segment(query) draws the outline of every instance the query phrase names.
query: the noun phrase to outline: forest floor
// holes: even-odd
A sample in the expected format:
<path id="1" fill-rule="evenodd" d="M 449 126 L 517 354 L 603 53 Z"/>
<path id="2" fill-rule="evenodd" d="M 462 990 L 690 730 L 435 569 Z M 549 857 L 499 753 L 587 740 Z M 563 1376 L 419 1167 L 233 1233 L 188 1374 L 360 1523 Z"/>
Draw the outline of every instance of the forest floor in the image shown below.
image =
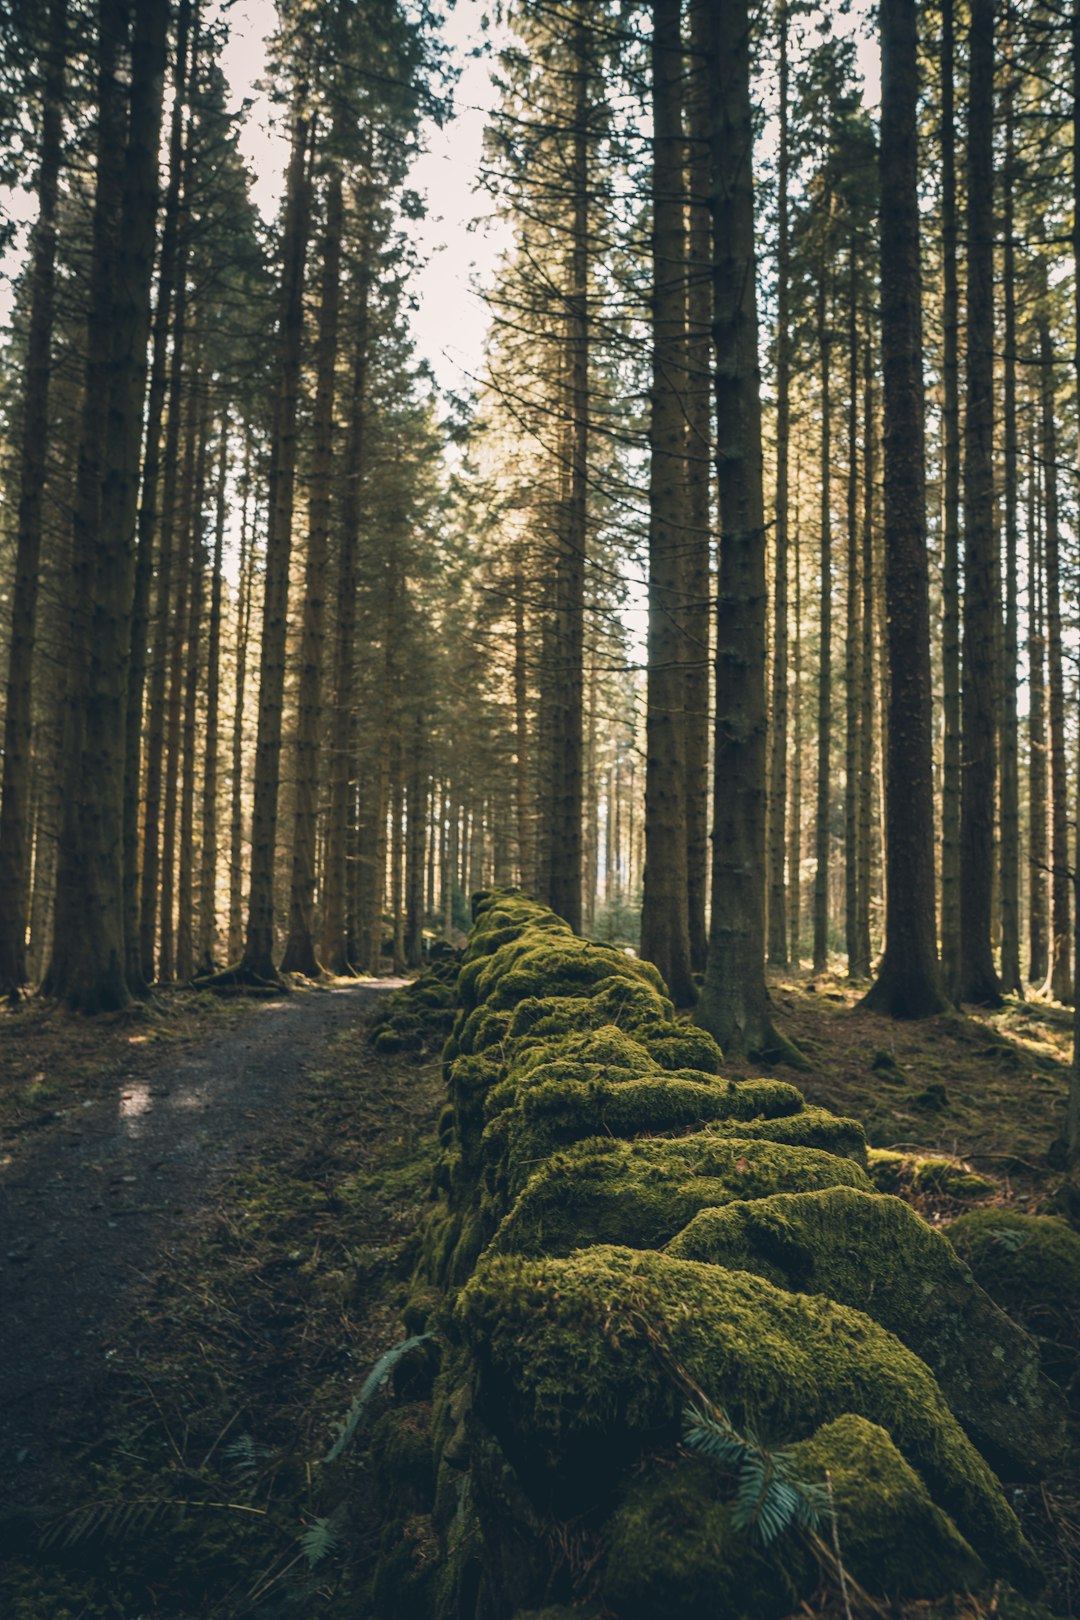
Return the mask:
<path id="1" fill-rule="evenodd" d="M 371 1555 L 362 1446 L 329 1463 L 327 1455 L 370 1366 L 396 1340 L 436 1145 L 436 1120 L 445 1095 L 437 1060 L 375 1054 L 362 1027 L 377 992 L 365 986 L 306 991 L 254 1006 L 176 994 L 136 1021 L 75 1021 L 33 1006 L 0 1021 L 0 1261 L 3 1405 L 0 1409 L 0 1614 L 7 1620 L 233 1620 L 246 1616 L 359 1620 Z M 1045 1002 L 1010 1003 L 1000 1012 L 902 1026 L 855 1009 L 858 992 L 839 977 L 775 979 L 778 1025 L 801 1044 L 812 1068 L 790 1076 L 812 1100 L 864 1120 L 873 1145 L 967 1163 L 990 1181 L 976 1196 L 1036 1211 L 1051 1200 L 1056 1178 L 1046 1159 L 1064 1113 L 1072 1015 Z M 1046 1524 L 1030 1525 L 1054 1567 L 1053 1607 L 1067 1615 L 1080 1575 L 1080 1528 L 1072 1493 L 1050 1486 Z M 946 1220 L 971 1202 L 912 1185 L 908 1194 L 931 1220 Z"/>

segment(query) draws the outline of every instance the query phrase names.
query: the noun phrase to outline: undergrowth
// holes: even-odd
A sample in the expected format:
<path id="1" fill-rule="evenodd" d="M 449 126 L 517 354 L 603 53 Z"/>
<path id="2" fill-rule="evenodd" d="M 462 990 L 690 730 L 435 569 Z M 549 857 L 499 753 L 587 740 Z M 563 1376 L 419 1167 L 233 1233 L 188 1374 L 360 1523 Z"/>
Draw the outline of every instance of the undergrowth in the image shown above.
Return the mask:
<path id="1" fill-rule="evenodd" d="M 332 1042 L 303 1111 L 221 1190 L 214 1216 L 139 1298 L 111 1366 L 111 1399 L 92 1431 L 76 1437 L 57 1465 L 49 1500 L 0 1524 L 0 1612 L 6 1620 L 127 1620 L 144 1615 L 189 1620 L 239 1620 L 243 1616 L 354 1616 L 366 1573 L 364 1457 L 360 1448 L 327 1457 L 372 1364 L 397 1339 L 413 1229 L 426 1197 L 434 1155 L 433 1125 L 441 1090 L 436 1066 L 374 1055 L 360 1030 Z"/>

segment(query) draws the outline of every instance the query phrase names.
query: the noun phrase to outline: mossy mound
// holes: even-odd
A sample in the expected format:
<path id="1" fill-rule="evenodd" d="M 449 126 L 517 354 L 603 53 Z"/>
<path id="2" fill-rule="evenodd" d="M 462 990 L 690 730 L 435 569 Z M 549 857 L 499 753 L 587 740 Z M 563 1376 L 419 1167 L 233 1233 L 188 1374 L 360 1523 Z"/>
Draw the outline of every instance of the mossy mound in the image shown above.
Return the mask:
<path id="1" fill-rule="evenodd" d="M 388 1055 L 403 1052 L 414 1052 L 422 1056 L 438 1048 L 454 1025 L 458 968 L 455 958 L 436 963 L 415 980 L 395 991 L 385 998 L 372 1021 L 370 1038 L 375 1051 Z"/>
<path id="2" fill-rule="evenodd" d="M 971 1170 L 960 1161 L 880 1149 L 870 1149 L 868 1157 L 868 1169 L 875 1186 L 884 1193 L 936 1195 L 950 1199 L 972 1201 L 993 1196 L 1000 1190 L 996 1182 Z"/>
<path id="3" fill-rule="evenodd" d="M 899 1338 L 929 1365 L 960 1422 L 987 1455 L 1025 1477 L 1047 1470 L 1064 1441 L 1060 1405 L 1041 1379 L 1035 1345 L 974 1282 L 950 1244 L 900 1199 L 842 1186 L 821 1191 L 786 1194 L 701 1211 L 668 1245 L 670 1255 L 754 1273 L 795 1292 L 825 1296 L 863 1311 Z"/>
<path id="4" fill-rule="evenodd" d="M 524 1255 L 564 1255 L 590 1244 L 616 1243 L 643 1249 L 663 1247 L 702 1209 L 748 1198 L 762 1198 L 779 1191 L 842 1185 L 870 1189 L 864 1172 L 854 1162 L 809 1148 L 704 1132 L 676 1139 L 648 1138 L 631 1142 L 592 1138 L 546 1160 L 529 1179 L 492 1240 L 493 1252 Z"/>
<path id="5" fill-rule="evenodd" d="M 772 1620 L 795 1610 L 820 1584 L 822 1569 L 806 1537 L 789 1536 L 767 1549 L 732 1524 L 732 1505 L 724 1496 L 724 1479 L 704 1461 L 686 1457 L 669 1467 L 639 1477 L 604 1532 L 608 1548 L 603 1591 L 617 1612 L 631 1612 L 642 1620 Z M 817 1485 L 829 1475 L 845 1569 L 867 1593 L 891 1598 L 930 1599 L 981 1583 L 985 1567 L 881 1427 L 848 1413 L 788 1450 L 799 1479 Z"/>
<path id="6" fill-rule="evenodd" d="M 1059 1382 L 1076 1385 L 1080 1371 L 1080 1236 L 1060 1217 L 1029 1216 L 1001 1208 L 987 1208 L 964 1213 L 949 1225 L 946 1235 L 986 1293 L 1014 1319 L 1039 1339 L 1045 1370 Z"/>
<path id="7" fill-rule="evenodd" d="M 685 1392 L 664 1369 L 678 1368 L 739 1423 L 790 1439 L 807 1438 L 822 1424 L 851 1412 L 883 1427 L 965 1538 L 992 1566 L 1027 1584 L 1034 1574 L 1032 1556 L 993 1473 L 960 1428 L 930 1372 L 916 1356 L 865 1314 L 825 1299 L 791 1294 L 756 1276 L 646 1251 L 611 1246 L 590 1248 L 566 1259 L 491 1258 L 478 1267 L 455 1308 L 455 1325 L 473 1359 L 478 1409 L 520 1471 L 546 1500 L 558 1500 L 566 1517 L 613 1492 L 623 1470 L 648 1448 L 675 1441 Z"/>
<path id="8" fill-rule="evenodd" d="M 1029 1585 L 1033 1560 L 987 1459 L 1007 1464 L 1010 1478 L 1039 1468 L 1055 1454 L 1060 1416 L 1030 1340 L 983 1293 L 944 1239 L 882 1185 L 911 1190 L 916 1170 L 905 1156 L 868 1152 L 860 1124 L 807 1105 L 798 1089 L 776 1079 L 725 1080 L 720 1051 L 705 1033 L 677 1021 L 656 970 L 617 949 L 581 941 L 552 913 L 515 893 L 481 895 L 458 984 L 460 1011 L 444 1053 L 449 1098 L 435 1180 L 444 1195 L 425 1224 L 409 1327 L 438 1325 L 445 1351 L 431 1426 L 436 1489 L 429 1513 L 419 1471 L 395 1503 L 398 1520 L 385 1560 L 402 1571 L 402 1510 L 438 1540 L 439 1572 L 408 1589 L 426 1592 L 425 1620 L 599 1612 L 616 1620 L 715 1615 L 764 1620 L 789 1612 L 836 1576 L 819 1544 L 790 1528 L 767 1548 L 732 1522 L 732 1479 L 679 1446 L 687 1399 L 710 1400 L 817 1481 L 829 1470 L 845 1565 L 866 1590 L 886 1598 L 937 1599 L 1000 1575 Z M 965 1197 L 972 1189 L 946 1177 L 971 1173 L 945 1160 L 922 1172 L 927 1197 Z"/>

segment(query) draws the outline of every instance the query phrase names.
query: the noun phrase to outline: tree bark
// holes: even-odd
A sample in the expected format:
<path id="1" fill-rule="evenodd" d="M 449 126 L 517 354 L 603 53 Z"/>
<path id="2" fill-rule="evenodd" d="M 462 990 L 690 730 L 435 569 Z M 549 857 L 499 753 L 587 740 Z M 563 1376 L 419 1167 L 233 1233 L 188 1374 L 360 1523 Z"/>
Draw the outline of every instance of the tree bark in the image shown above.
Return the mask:
<path id="1" fill-rule="evenodd" d="M 134 573 L 134 540 L 158 193 L 158 163 L 168 12 L 167 0 L 147 0 L 131 9 L 130 78 L 126 97 L 117 77 L 118 59 L 130 17 L 123 0 L 101 0 L 98 156 L 88 351 L 76 521 L 74 587 L 87 593 L 74 622 L 71 726 L 65 738 L 65 812 L 57 897 L 57 926 L 46 989 L 85 1013 L 122 1008 L 130 1001 L 126 970 L 123 853 L 125 731 Z"/>
<path id="2" fill-rule="evenodd" d="M 750 98 L 750 21 L 746 0 L 736 0 L 710 11 L 710 126 L 713 173 L 714 308 L 717 465 L 721 504 L 720 570 L 717 619 L 715 755 L 712 894 L 708 963 L 696 1016 L 726 1050 L 763 1055 L 777 1052 L 782 1043 L 773 1028 L 765 977 L 765 840 L 767 767 L 765 671 L 766 647 L 766 534 L 764 514 L 753 201 L 753 123 Z"/>
<path id="3" fill-rule="evenodd" d="M 220 679 L 222 600 L 222 568 L 227 511 L 227 488 L 229 423 L 226 411 L 222 418 L 217 480 L 214 546 L 211 568 L 211 596 L 207 647 L 206 718 L 202 804 L 202 835 L 200 855 L 200 895 L 198 912 L 197 972 L 204 973 L 214 972 L 216 936 L 216 891 L 218 856 L 218 754 L 220 723 Z"/>
<path id="4" fill-rule="evenodd" d="M 1018 496 L 1016 312 L 1014 218 L 1016 70 L 1014 60 L 1013 24 L 1010 20 L 1005 92 L 1005 158 L 1003 172 L 1003 288 L 1004 322 L 1003 392 L 1005 573 L 1004 578 L 1004 633 L 1002 667 L 1001 780 L 1001 979 L 1004 992 L 1021 994 L 1019 869 L 1020 865 L 1019 751 L 1017 701 L 1019 649 L 1017 597 Z"/>
<path id="5" fill-rule="evenodd" d="M 789 222 L 790 152 L 789 108 L 790 88 L 788 0 L 776 0 L 779 46 L 777 206 L 776 455 L 776 500 L 774 538 L 774 573 L 771 754 L 770 759 L 768 849 L 768 961 L 784 969 L 789 963 L 785 867 L 789 729 L 788 722 L 789 469 L 791 401 L 790 227 Z"/>
<path id="6" fill-rule="evenodd" d="M 1054 372 L 1055 357 L 1045 302 L 1038 315 L 1042 418 L 1042 444 L 1044 595 L 1047 644 L 1050 787 L 1050 858 L 1051 924 L 1050 963 L 1045 989 L 1057 1002 L 1069 1002 L 1072 996 L 1070 910 L 1071 863 L 1069 851 L 1061 597 L 1060 536 L 1057 455 L 1056 392 Z"/>
<path id="7" fill-rule="evenodd" d="M 820 588 L 820 642 L 817 729 L 817 773 L 815 831 L 815 874 L 813 894 L 813 972 L 822 974 L 828 967 L 829 895 L 829 862 L 831 838 L 832 628 L 831 395 L 830 385 L 831 347 L 830 269 L 823 248 L 818 270 L 816 322 L 820 361 L 821 413 Z"/>
<path id="8" fill-rule="evenodd" d="M 680 0 L 654 0 L 652 58 L 654 149 L 652 191 L 653 334 L 650 427 L 648 630 L 646 726 L 645 861 L 641 931 L 641 954 L 658 967 L 677 1006 L 690 1006 L 695 998 L 690 955 L 687 858 L 685 645 L 683 620 L 686 592 L 682 555 L 686 544 L 685 339 L 686 252 L 682 114 L 680 89 L 683 63 L 680 32 Z"/>
<path id="9" fill-rule="evenodd" d="M 962 659 L 962 738 L 960 887 L 961 952 L 959 994 L 962 1000 L 988 1005 L 1000 1004 L 1000 987 L 991 948 L 995 792 L 997 764 L 996 730 L 997 554 L 994 522 L 993 367 L 994 343 L 993 290 L 993 122 L 994 0 L 971 0 L 967 176 L 967 349 L 964 479 L 964 613 Z"/>
<path id="10" fill-rule="evenodd" d="M 37 627 L 43 505 L 49 442 L 49 399 L 54 312 L 58 182 L 62 161 L 63 117 L 67 54 L 68 0 L 51 0 L 43 65 L 42 139 L 37 184 L 38 209 L 30 267 L 30 313 L 24 379 L 14 582 L 4 728 L 2 796 L 0 800 L 0 995 L 15 996 L 27 978 L 26 935 L 30 869 L 30 818 L 34 655 Z"/>
<path id="11" fill-rule="evenodd" d="M 316 393 L 313 426 L 314 439 L 300 661 L 296 766 L 296 789 L 288 934 L 281 969 L 316 979 L 322 971 L 315 952 L 315 897 L 319 775 L 319 736 L 322 696 L 322 663 L 333 463 L 334 405 L 338 342 L 343 201 L 341 171 L 334 165 L 327 192 L 316 365 Z"/>
<path id="12" fill-rule="evenodd" d="M 235 974 L 240 980 L 274 981 L 277 977 L 274 965 L 274 881 L 286 647 L 287 614 L 303 325 L 302 302 L 309 223 L 308 124 L 302 91 L 298 90 L 293 123 L 291 156 L 287 173 L 271 457 L 254 794 L 249 908 L 244 953 Z"/>
<path id="13" fill-rule="evenodd" d="M 939 974 L 935 923 L 933 837 L 932 697 L 925 487 L 924 383 L 922 369 L 921 275 L 918 232 L 917 32 L 915 0 L 882 0 L 880 15 L 882 59 L 881 192 L 881 263 L 886 592 L 889 669 L 889 704 L 886 785 L 886 946 L 879 976 L 863 1003 L 896 1017 L 920 1018 L 946 1007 Z"/>
<path id="14" fill-rule="evenodd" d="M 960 983 L 960 816 L 961 794 L 960 610 L 959 587 L 960 470 L 958 223 L 956 185 L 955 82 L 955 0 L 942 0 L 941 87 L 941 164 L 943 372 L 942 445 L 943 471 L 942 665 L 944 742 L 943 749 L 941 857 L 941 930 L 943 983 L 949 994 L 956 994 Z"/>

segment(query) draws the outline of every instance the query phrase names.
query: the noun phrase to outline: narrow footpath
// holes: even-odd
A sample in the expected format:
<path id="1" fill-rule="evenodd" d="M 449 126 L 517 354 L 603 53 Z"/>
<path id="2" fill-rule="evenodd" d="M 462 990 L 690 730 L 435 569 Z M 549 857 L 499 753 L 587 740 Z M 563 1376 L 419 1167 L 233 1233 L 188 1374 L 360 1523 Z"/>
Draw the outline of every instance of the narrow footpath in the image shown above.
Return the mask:
<path id="1" fill-rule="evenodd" d="M 103 1393 L 124 1301 L 141 1282 L 168 1267 L 171 1255 L 214 1207 L 215 1190 L 229 1171 L 256 1150 L 267 1151 L 305 1094 L 305 1080 L 335 1035 L 366 1018 L 376 998 L 401 980 L 306 989 L 254 1006 L 236 1024 L 180 1052 L 163 1048 L 158 1062 L 140 1064 L 138 1078 L 117 1077 L 116 1085 L 62 1115 L 0 1170 L 0 1513 L 33 1500 L 59 1439 L 76 1433 Z"/>

